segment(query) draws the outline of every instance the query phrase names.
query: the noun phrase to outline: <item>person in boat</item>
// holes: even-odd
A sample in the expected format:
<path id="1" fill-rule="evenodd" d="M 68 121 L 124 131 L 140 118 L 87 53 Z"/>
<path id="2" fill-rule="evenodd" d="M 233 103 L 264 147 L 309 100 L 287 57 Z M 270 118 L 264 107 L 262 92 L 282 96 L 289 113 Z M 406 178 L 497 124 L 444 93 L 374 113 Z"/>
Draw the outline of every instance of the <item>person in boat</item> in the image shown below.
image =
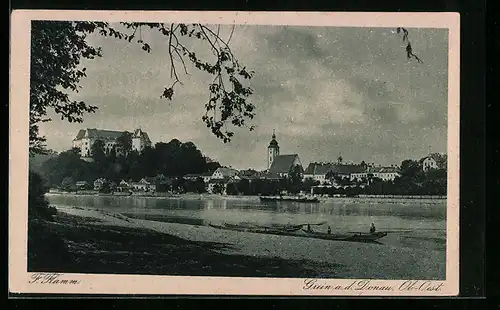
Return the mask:
<path id="1" fill-rule="evenodd" d="M 327 229 L 327 234 L 331 234 L 331 228 L 329 225 Z"/>
<path id="2" fill-rule="evenodd" d="M 371 223 L 370 229 L 370 233 L 372 234 L 376 232 L 376 229 L 374 223 Z"/>
<path id="3" fill-rule="evenodd" d="M 310 224 L 307 224 L 307 231 L 311 232 L 309 231 L 311 231 L 311 227 Z"/>

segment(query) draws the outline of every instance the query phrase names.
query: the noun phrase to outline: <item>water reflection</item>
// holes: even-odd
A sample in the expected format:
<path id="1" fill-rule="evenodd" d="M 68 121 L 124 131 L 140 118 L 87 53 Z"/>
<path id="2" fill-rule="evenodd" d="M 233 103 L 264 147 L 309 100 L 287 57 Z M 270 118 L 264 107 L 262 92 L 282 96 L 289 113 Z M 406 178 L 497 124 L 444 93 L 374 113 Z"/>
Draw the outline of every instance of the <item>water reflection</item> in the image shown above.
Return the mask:
<path id="1" fill-rule="evenodd" d="M 332 231 L 365 231 L 373 221 L 379 230 L 398 229 L 432 229 L 445 230 L 446 204 L 436 205 L 429 205 L 354 203 L 308 203 L 286 202 L 263 203 L 256 199 L 187 199 L 171 198 L 158 199 L 142 197 L 83 196 L 48 195 L 48 199 L 51 204 L 102 209 L 110 211 L 151 217 L 156 216 L 202 220 L 206 223 L 211 222 L 226 222 L 237 223 L 245 221 L 266 224 L 273 223 L 290 224 L 299 223 L 316 223 L 324 221 L 331 225 Z"/>

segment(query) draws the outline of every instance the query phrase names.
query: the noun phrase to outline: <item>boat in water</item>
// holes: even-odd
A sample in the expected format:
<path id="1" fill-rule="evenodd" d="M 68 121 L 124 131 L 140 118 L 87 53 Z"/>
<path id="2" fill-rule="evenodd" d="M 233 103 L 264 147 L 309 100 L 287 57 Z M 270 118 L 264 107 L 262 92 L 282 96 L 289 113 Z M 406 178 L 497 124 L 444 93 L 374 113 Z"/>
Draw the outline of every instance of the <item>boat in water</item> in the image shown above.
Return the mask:
<path id="1" fill-rule="evenodd" d="M 310 197 L 290 196 L 260 196 L 260 200 L 263 202 L 287 201 L 297 202 L 312 203 L 318 203 L 320 202 L 318 198 L 314 197 Z"/>

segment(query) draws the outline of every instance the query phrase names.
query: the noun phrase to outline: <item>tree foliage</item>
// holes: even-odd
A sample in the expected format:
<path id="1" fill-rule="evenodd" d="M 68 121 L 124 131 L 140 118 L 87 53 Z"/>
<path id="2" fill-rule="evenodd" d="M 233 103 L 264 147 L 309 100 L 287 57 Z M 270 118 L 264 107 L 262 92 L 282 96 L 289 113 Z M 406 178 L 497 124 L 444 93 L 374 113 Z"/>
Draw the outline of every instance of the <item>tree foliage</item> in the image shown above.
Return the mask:
<path id="1" fill-rule="evenodd" d="M 53 108 L 56 114 L 70 122 L 82 122 L 84 113 L 96 112 L 97 107 L 81 101 L 71 101 L 69 92 L 78 92 L 80 79 L 86 76 L 86 69 L 80 66 L 81 59 L 91 59 L 102 56 L 101 48 L 90 46 L 86 40 L 88 35 L 95 32 L 101 35 L 139 44 L 144 51 L 150 53 L 152 50 L 151 45 L 143 40 L 142 33 L 144 28 L 161 33 L 168 44 L 168 55 L 170 62 L 170 75 L 172 82 L 167 85 L 160 97 L 172 100 L 175 86 L 183 83 L 180 71 L 181 66 L 184 74 L 188 74 L 188 66 L 207 73 L 213 77 L 208 83 L 209 96 L 205 105 L 206 114 L 202 115 L 202 119 L 213 134 L 225 142 L 229 142 L 234 134 L 227 126 L 247 127 L 252 131 L 254 126 L 248 126 L 247 121 L 253 119 L 255 107 L 247 98 L 254 92 L 246 81 L 252 78 L 254 72 L 243 66 L 234 54 L 229 45 L 234 29 L 233 25 L 230 37 L 226 39 L 220 35 L 220 26 L 212 27 L 200 24 L 170 23 L 121 23 L 129 32 L 116 30 L 109 23 L 97 22 L 34 21 L 32 25 L 31 40 L 30 119 L 30 152 L 35 153 L 44 153 L 45 137 L 39 136 L 39 123 L 50 121 L 47 115 L 47 108 Z M 212 59 L 202 59 L 186 44 L 186 40 L 195 40 L 204 42 L 206 48 L 213 53 Z"/>
<path id="2" fill-rule="evenodd" d="M 84 113 L 96 111 L 97 107 L 89 105 L 81 101 L 71 101 L 68 91 L 78 92 L 80 79 L 86 75 L 86 69 L 79 66 L 82 58 L 91 59 L 102 55 L 100 49 L 90 46 L 86 40 L 86 34 L 77 28 L 75 23 L 60 21 L 56 22 L 50 21 L 33 21 L 31 29 L 31 51 L 30 74 L 30 117 L 29 140 L 31 153 L 45 153 L 45 138 L 39 136 L 39 123 L 52 120 L 47 117 L 47 108 L 53 108 L 57 115 L 70 122 L 82 122 Z"/>
<path id="3" fill-rule="evenodd" d="M 233 52 L 230 45 L 234 30 L 234 24 L 228 38 L 222 38 L 220 25 L 210 26 L 197 23 L 163 23 L 123 22 L 119 24 L 126 30 L 118 30 L 105 22 L 71 21 L 33 21 L 31 32 L 30 103 L 30 153 L 41 153 L 45 151 L 45 137 L 39 136 L 39 123 L 50 121 L 47 115 L 47 109 L 52 107 L 58 116 L 71 122 L 83 122 L 83 114 L 95 112 L 98 108 L 81 101 L 71 101 L 70 92 L 79 92 L 79 81 L 86 76 L 86 69 L 81 66 L 82 59 L 92 59 L 102 56 L 101 48 L 88 45 L 87 36 L 93 33 L 138 44 L 147 54 L 153 51 L 151 44 L 143 40 L 142 32 L 147 30 L 159 33 L 165 37 L 165 41 L 168 45 L 168 56 L 171 81 L 166 85 L 160 97 L 172 100 L 177 84 L 182 85 L 182 74 L 187 75 L 191 69 L 199 70 L 207 73 L 211 78 L 207 79 L 208 98 L 204 104 L 206 112 L 200 117 L 214 135 L 225 142 L 229 142 L 235 133 L 228 127 L 245 127 L 252 131 L 255 126 L 247 124 L 255 117 L 255 106 L 250 102 L 249 98 L 253 91 L 248 82 L 254 75 L 254 71 L 247 69 Z M 412 46 L 408 38 L 408 30 L 399 26 L 396 33 L 401 34 L 406 45 L 407 58 L 422 62 L 420 58 L 414 54 Z M 203 59 L 188 45 L 189 40 L 200 41 L 213 56 L 209 59 Z"/>
<path id="4" fill-rule="evenodd" d="M 287 179 L 288 183 L 286 187 L 289 192 L 296 193 L 300 191 L 302 186 L 302 181 L 303 171 L 301 166 L 299 165 L 294 165 L 290 170 L 290 172 Z"/>
<path id="5" fill-rule="evenodd" d="M 55 209 L 50 207 L 44 195 L 47 191 L 47 187 L 44 182 L 43 178 L 37 173 L 30 171 L 29 174 L 29 180 L 28 203 L 28 219 L 33 220 L 40 219 L 51 220 L 56 213 Z"/>
<path id="6" fill-rule="evenodd" d="M 101 140 L 99 139 L 95 141 L 94 142 L 91 146 L 91 151 L 92 157 L 95 161 L 100 163 L 101 162 L 105 161 L 106 157 L 105 148 L 105 143 Z"/>
<path id="7" fill-rule="evenodd" d="M 226 187 L 227 185 L 223 183 L 215 183 L 213 186 L 213 193 L 221 195 L 225 193 Z"/>
<path id="8" fill-rule="evenodd" d="M 132 149 L 132 133 L 125 131 L 117 138 L 117 149 L 119 153 L 121 153 L 126 156 L 131 153 Z"/>
<path id="9" fill-rule="evenodd" d="M 112 151 L 107 157 L 101 149 L 102 144 L 97 143 L 93 146 L 95 154 L 100 154 L 91 162 L 84 161 L 74 150 L 63 152 L 57 156 L 46 161 L 41 168 L 42 173 L 50 186 L 62 186 L 63 180 L 68 179 L 65 184 L 74 183 L 78 181 L 86 181 L 91 184 L 98 178 L 104 178 L 117 183 L 122 179 L 127 180 L 132 179 L 137 181 L 144 177 L 162 175 L 169 177 L 179 177 L 187 174 L 211 172 L 221 166 L 216 162 L 206 163 L 206 158 L 196 146 L 190 142 L 183 143 L 175 139 L 167 143 L 159 142 L 153 147 L 145 149 L 141 154 L 133 152 L 126 156 L 122 154 L 116 155 Z M 201 189 L 198 181 L 193 188 Z"/>

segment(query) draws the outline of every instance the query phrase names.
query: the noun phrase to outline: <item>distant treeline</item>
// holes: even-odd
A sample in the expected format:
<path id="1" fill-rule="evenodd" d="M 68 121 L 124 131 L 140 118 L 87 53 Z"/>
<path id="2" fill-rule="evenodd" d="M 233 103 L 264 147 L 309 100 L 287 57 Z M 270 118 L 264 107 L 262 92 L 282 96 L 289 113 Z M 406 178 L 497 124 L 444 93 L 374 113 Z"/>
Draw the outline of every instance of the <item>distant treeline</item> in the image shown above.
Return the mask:
<path id="1" fill-rule="evenodd" d="M 132 180 L 137 181 L 144 177 L 153 177 L 161 174 L 172 179 L 166 188 L 158 187 L 156 191 L 170 191 L 190 193 L 202 193 L 207 191 L 208 187 L 202 179 L 194 180 L 185 180 L 181 177 L 187 174 L 200 174 L 214 171 L 221 166 L 218 162 L 210 162 L 192 142 L 183 143 L 175 139 L 167 143 L 159 142 L 152 147 L 146 148 L 141 154 L 128 150 L 124 155 L 113 152 L 105 154 L 101 142 L 93 145 L 91 162 L 81 159 L 78 149 L 73 149 L 56 155 L 52 155 L 36 166 L 37 170 L 45 181 L 47 187 L 67 187 L 74 184 L 78 181 L 85 181 L 91 184 L 98 178 L 104 178 L 117 183 L 121 180 Z M 229 195 L 275 195 L 286 192 L 295 194 L 301 192 L 332 196 L 341 195 L 346 196 L 369 195 L 447 195 L 447 173 L 445 169 L 436 169 L 423 172 L 421 161 L 409 160 L 404 160 L 399 167 L 401 175 L 392 181 L 386 181 L 373 177 L 369 177 L 362 180 L 355 180 L 335 178 L 336 186 L 323 186 L 318 182 L 309 179 L 303 180 L 301 169 L 292 169 L 288 177 L 280 180 L 266 179 L 250 179 L 235 180 L 225 184 L 215 184 L 211 190 L 215 193 L 225 193 Z"/>
<path id="2" fill-rule="evenodd" d="M 63 184 L 73 184 L 79 181 L 85 181 L 91 184 L 98 178 L 104 178 L 117 183 L 121 180 L 139 180 L 144 177 L 154 177 L 162 173 L 165 177 L 176 177 L 188 174 L 194 174 L 215 171 L 221 164 L 209 161 L 192 142 L 183 143 L 175 139 L 167 143 L 160 142 L 151 147 L 147 148 L 141 153 L 133 151 L 126 152 L 127 155 L 118 154 L 112 150 L 109 154 L 105 154 L 102 143 L 94 143 L 92 150 L 92 161 L 86 161 L 81 158 L 78 149 L 72 149 L 51 157 L 42 163 L 37 170 L 45 180 L 48 187 L 59 187 Z"/>
<path id="3" fill-rule="evenodd" d="M 368 195 L 446 195 L 447 191 L 447 173 L 445 169 L 435 169 L 424 172 L 420 162 L 412 160 L 404 160 L 401 165 L 401 176 L 397 177 L 392 181 L 388 180 L 387 181 L 377 178 L 367 178 L 363 180 L 351 180 L 348 178 L 336 178 L 335 182 L 337 186 L 327 185 L 321 186 L 319 182 L 309 179 L 303 180 L 292 171 L 289 179 L 275 180 L 263 180 L 259 179 L 250 181 L 244 179 L 239 181 L 228 184 L 226 192 L 230 195 L 276 195 L 283 191 L 291 193 L 305 192 L 315 194 L 332 196 L 339 195 L 349 196 Z"/>

